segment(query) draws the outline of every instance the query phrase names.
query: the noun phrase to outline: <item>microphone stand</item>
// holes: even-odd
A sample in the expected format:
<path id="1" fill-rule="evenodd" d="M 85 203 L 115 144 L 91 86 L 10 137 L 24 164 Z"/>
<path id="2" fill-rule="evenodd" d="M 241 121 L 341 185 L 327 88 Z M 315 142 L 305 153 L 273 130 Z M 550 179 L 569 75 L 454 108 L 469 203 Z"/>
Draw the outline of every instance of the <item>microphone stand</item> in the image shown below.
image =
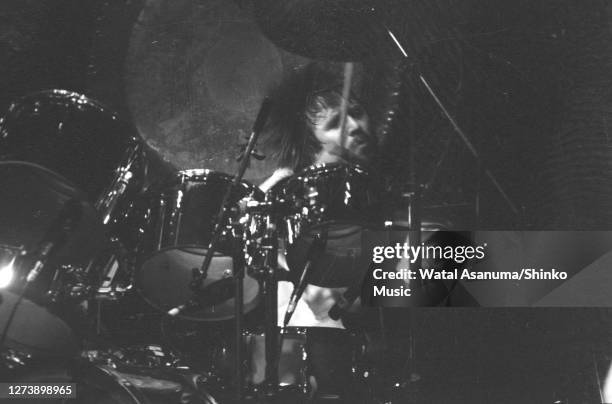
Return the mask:
<path id="1" fill-rule="evenodd" d="M 203 281 L 206 279 L 208 270 L 223 231 L 225 224 L 228 203 L 232 192 L 242 179 L 250 162 L 250 158 L 255 148 L 256 143 L 265 123 L 270 107 L 270 100 L 266 97 L 263 102 L 249 138 L 244 150 L 239 157 L 240 164 L 237 173 L 234 177 L 230 185 L 225 192 L 216 217 L 215 225 L 211 239 L 208 246 L 204 261 L 199 269 L 194 268 L 193 274 L 193 278 L 191 286 L 194 291 L 200 290 Z"/>
<path id="2" fill-rule="evenodd" d="M 196 296 L 201 290 L 202 283 L 206 279 L 208 270 L 221 237 L 227 216 L 228 206 L 232 192 L 241 181 L 250 163 L 250 157 L 255 153 L 255 146 L 265 123 L 271 104 L 270 99 L 265 97 L 244 150 L 238 158 L 240 162 L 237 173 L 224 193 L 216 219 L 214 230 L 206 252 L 205 258 L 200 268 L 193 268 L 193 278 L 190 285 Z M 242 353 L 243 335 L 243 282 L 245 274 L 245 259 L 239 246 L 234 245 L 233 249 L 235 305 L 234 309 L 235 319 L 235 388 L 234 395 L 237 403 L 242 402 L 243 384 Z"/>

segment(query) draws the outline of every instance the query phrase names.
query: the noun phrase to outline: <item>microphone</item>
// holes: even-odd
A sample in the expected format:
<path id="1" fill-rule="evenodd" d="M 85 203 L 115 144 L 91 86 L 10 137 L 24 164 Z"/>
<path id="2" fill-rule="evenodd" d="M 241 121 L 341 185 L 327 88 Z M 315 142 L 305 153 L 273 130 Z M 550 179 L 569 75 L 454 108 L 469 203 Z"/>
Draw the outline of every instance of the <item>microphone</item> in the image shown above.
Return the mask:
<path id="1" fill-rule="evenodd" d="M 316 257 L 325 251 L 328 235 L 328 231 L 326 227 L 322 233 L 316 234 L 308 250 L 306 258 L 306 262 L 303 268 L 300 278 L 293 291 L 290 297 L 288 305 L 286 309 L 283 324 L 283 328 L 287 327 L 291 318 L 295 311 L 299 300 L 303 294 L 308 284 L 308 280 L 313 262 Z"/>
<path id="2" fill-rule="evenodd" d="M 50 256 L 61 246 L 65 243 L 68 235 L 73 232 L 82 217 L 83 211 L 81 203 L 73 197 L 63 204 L 63 206 L 56 219 L 52 222 L 34 254 L 35 260 L 35 264 L 29 272 L 26 278 L 26 282 L 31 283 L 39 276 L 44 266 L 47 262 Z"/>
<path id="3" fill-rule="evenodd" d="M 306 279 L 312 265 L 312 261 L 309 259 L 305 265 L 303 270 L 302 275 L 298 283 L 294 289 L 290 297 L 289 303 L 288 303 L 283 322 L 283 328 L 287 327 L 288 324 L 297 306 L 299 300 L 303 294 L 307 285 Z"/>

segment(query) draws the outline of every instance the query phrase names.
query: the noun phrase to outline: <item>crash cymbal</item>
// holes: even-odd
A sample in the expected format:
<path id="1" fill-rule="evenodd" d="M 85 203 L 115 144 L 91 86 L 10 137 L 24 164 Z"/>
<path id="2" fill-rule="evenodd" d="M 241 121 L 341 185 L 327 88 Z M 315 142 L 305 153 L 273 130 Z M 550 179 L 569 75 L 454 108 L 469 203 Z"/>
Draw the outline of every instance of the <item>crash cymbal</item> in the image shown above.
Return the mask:
<path id="1" fill-rule="evenodd" d="M 290 52 L 310 58 L 339 61 L 354 61 L 363 60 L 370 56 L 375 48 L 375 39 L 378 38 L 377 32 L 381 32 L 382 25 L 376 24 L 375 14 L 372 1 L 363 0 L 292 0 L 279 2 L 274 0 L 264 0 L 256 2 L 255 11 L 256 19 L 263 33 L 276 45 Z"/>

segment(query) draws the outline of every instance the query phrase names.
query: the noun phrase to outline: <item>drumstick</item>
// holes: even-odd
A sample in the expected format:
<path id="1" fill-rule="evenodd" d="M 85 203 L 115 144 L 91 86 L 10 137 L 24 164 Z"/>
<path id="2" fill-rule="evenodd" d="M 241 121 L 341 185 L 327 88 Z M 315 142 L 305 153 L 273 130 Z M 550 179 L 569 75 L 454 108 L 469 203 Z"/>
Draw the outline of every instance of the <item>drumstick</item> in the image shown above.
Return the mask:
<path id="1" fill-rule="evenodd" d="M 347 113 L 349 102 L 350 92 L 351 88 L 353 71 L 354 65 L 351 61 L 344 64 L 344 76 L 342 94 L 341 102 L 340 107 L 340 123 L 341 145 L 346 149 L 346 139 L 347 135 L 345 132 Z"/>

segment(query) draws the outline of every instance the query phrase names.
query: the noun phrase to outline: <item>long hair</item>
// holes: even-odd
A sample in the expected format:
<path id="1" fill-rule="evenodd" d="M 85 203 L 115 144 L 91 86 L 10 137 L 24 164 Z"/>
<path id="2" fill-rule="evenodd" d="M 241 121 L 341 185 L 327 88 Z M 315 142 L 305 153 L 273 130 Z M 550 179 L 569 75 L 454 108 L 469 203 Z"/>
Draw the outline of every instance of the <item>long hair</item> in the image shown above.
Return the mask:
<path id="1" fill-rule="evenodd" d="M 272 104 L 270 114 L 265 128 L 266 140 L 266 146 L 270 148 L 279 166 L 299 170 L 313 163 L 316 155 L 321 149 L 321 145 L 313 133 L 312 126 L 316 121 L 318 113 L 324 109 L 340 105 L 341 97 L 342 80 L 341 76 L 315 63 L 311 63 L 306 66 L 291 73 L 283 79 L 280 85 L 273 90 L 270 95 Z"/>

